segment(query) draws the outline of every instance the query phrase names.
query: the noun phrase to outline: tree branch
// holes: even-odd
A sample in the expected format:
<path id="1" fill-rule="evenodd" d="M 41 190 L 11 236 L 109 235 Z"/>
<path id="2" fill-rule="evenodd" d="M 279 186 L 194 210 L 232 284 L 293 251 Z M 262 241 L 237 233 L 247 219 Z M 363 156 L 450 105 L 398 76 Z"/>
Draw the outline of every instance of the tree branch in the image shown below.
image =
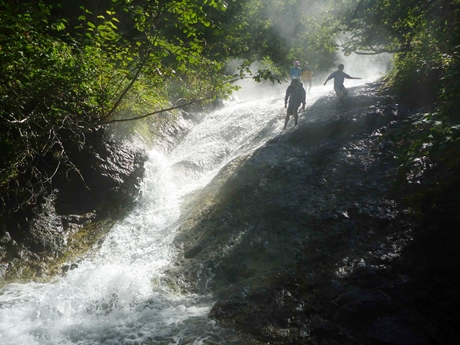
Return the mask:
<path id="1" fill-rule="evenodd" d="M 111 109 L 106 115 L 101 118 L 104 119 L 112 115 L 119 105 L 127 93 L 131 88 L 138 78 L 140 74 L 148 59 L 149 53 L 149 51 L 147 51 L 137 70 L 135 75 L 128 86 L 123 91 L 116 102 Z"/>
<path id="2" fill-rule="evenodd" d="M 370 46 L 368 51 L 363 51 L 353 50 L 353 54 L 354 53 L 358 55 L 376 55 L 384 53 L 388 53 L 393 54 L 398 53 L 407 52 L 412 50 L 410 43 L 409 45 L 401 46 L 400 48 L 394 49 L 380 48 L 378 49 Z"/>
<path id="3" fill-rule="evenodd" d="M 169 108 L 158 110 L 141 116 L 125 119 L 115 119 L 100 123 L 103 125 L 119 122 L 124 122 L 133 121 L 141 119 L 160 113 L 180 108 L 201 101 L 209 100 L 213 98 L 212 97 L 208 97 L 206 98 L 199 99 L 197 100 L 193 100 L 183 104 L 179 105 L 175 105 Z"/>

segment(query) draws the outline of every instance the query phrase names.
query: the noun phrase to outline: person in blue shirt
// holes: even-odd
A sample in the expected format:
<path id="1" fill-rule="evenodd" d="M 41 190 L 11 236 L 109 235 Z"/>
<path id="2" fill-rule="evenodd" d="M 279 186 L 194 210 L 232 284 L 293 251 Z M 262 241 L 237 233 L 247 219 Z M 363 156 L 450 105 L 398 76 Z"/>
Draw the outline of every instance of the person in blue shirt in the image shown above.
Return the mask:
<path id="1" fill-rule="evenodd" d="M 293 115 L 295 120 L 295 126 L 297 125 L 298 119 L 298 108 L 302 103 L 302 110 L 305 110 L 306 92 L 302 84 L 299 79 L 293 79 L 288 87 L 286 91 L 285 98 L 285 108 L 287 108 L 287 111 L 285 119 L 285 123 L 283 129 L 286 129 L 287 124 L 291 115 Z"/>
<path id="2" fill-rule="evenodd" d="M 300 67 L 300 63 L 299 61 L 295 61 L 293 64 L 293 67 L 291 68 L 289 73 L 290 75 L 291 80 L 294 79 L 300 79 L 302 73 L 302 69 Z"/>
<path id="3" fill-rule="evenodd" d="M 342 105 L 343 105 L 343 98 L 344 98 L 348 95 L 348 91 L 344 86 L 344 79 L 362 79 L 357 77 L 352 77 L 344 72 L 344 67 L 343 63 L 338 65 L 338 70 L 330 74 L 329 76 L 326 80 L 323 85 L 327 85 L 326 84 L 330 79 L 334 79 L 334 89 L 336 93 L 337 97 L 337 106 Z"/>

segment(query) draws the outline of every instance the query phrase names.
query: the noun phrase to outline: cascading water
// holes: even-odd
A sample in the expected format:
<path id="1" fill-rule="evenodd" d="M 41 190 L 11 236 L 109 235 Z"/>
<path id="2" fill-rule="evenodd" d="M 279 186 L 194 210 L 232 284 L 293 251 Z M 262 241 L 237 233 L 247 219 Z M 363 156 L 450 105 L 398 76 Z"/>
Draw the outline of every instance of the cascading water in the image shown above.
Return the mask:
<path id="1" fill-rule="evenodd" d="M 280 135 L 285 116 L 283 87 L 275 96 L 231 102 L 222 109 L 207 115 L 167 157 L 154 150 L 150 152 L 139 200 L 135 209 L 112 229 L 97 253 L 81 261 L 78 267 L 55 281 L 43 284 L 34 283 L 5 285 L 0 291 L 0 341 L 1 345 L 136 344 L 238 344 L 236 337 L 220 329 L 206 317 L 214 301 L 211 296 L 182 295 L 161 284 L 162 273 L 176 255 L 172 242 L 181 220 L 181 203 L 186 195 L 206 186 L 222 167 L 234 158 L 251 152 L 275 136 Z M 307 103 L 312 104 L 324 91 L 309 94 Z M 287 134 L 293 127 L 293 118 L 289 124 Z"/>

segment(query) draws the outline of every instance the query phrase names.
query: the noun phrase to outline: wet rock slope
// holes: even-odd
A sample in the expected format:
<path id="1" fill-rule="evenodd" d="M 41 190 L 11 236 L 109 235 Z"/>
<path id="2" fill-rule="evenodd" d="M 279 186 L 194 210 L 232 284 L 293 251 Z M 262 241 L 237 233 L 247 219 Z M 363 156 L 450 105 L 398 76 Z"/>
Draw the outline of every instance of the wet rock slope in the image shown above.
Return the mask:
<path id="1" fill-rule="evenodd" d="M 303 113 L 296 128 L 290 127 L 249 156 L 239 158 L 228 164 L 205 190 L 191 197 L 183 211 L 185 219 L 175 242 L 181 254 L 166 279 L 183 291 L 213 293 L 217 300 L 210 314 L 221 326 L 238 329 L 250 344 L 437 344 L 439 339 L 449 340 L 453 328 L 445 325 L 448 316 L 432 314 L 438 307 L 435 301 L 425 305 L 425 299 L 438 297 L 427 284 L 424 272 L 433 268 L 430 262 L 421 267 L 417 265 L 424 245 L 410 213 L 401 202 L 402 197 L 394 184 L 397 165 L 393 153 L 394 145 L 384 134 L 401 123 L 408 112 L 390 97 L 378 95 L 378 83 L 356 87 L 344 108 L 336 109 L 332 96 L 320 99 Z"/>

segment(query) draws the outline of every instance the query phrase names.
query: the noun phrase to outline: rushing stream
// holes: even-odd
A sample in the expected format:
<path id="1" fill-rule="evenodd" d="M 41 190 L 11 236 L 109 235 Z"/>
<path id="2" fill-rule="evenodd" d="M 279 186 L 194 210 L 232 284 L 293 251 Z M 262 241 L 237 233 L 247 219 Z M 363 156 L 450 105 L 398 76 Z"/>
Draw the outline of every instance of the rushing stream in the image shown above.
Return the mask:
<path id="1" fill-rule="evenodd" d="M 185 196 L 206 186 L 222 167 L 235 158 L 251 152 L 276 136 L 289 134 L 294 129 L 292 118 L 286 131 L 281 131 L 284 121 L 284 86 L 270 95 L 253 98 L 247 97 L 232 101 L 223 108 L 206 116 L 171 153 L 165 156 L 154 150 L 150 152 L 137 206 L 128 216 L 117 224 L 108 235 L 98 252 L 82 260 L 76 269 L 70 270 L 65 276 L 48 283 L 8 284 L 0 290 L 0 345 L 133 344 L 238 344 L 236 336 L 222 330 L 206 317 L 214 302 L 211 296 L 181 295 L 161 283 L 161 275 L 176 254 L 172 242 L 181 221 L 181 204 Z M 307 106 L 326 93 L 332 93 L 331 87 L 314 89 L 307 97 Z M 300 115 L 300 121 L 310 121 Z"/>

